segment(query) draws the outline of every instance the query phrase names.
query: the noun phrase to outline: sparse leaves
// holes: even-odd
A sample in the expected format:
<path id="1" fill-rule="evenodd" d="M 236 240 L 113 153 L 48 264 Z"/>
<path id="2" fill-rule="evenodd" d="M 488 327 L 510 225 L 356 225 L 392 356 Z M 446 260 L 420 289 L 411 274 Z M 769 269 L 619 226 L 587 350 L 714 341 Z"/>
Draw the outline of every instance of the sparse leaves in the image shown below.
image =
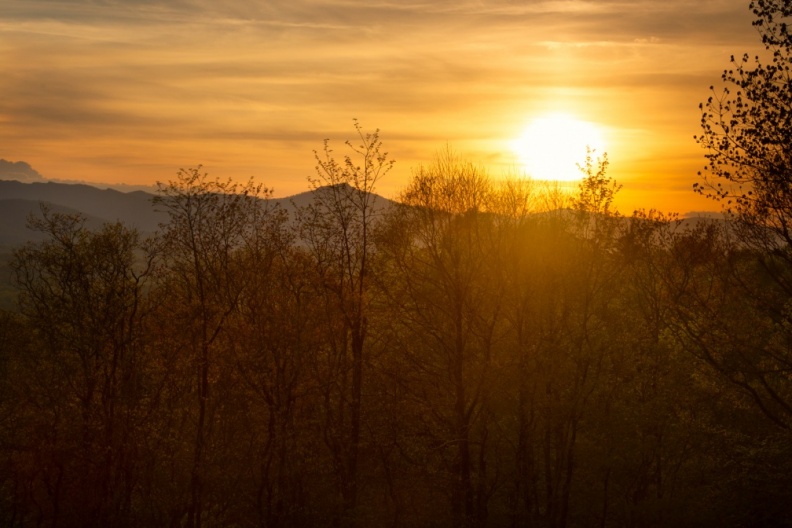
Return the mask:
<path id="1" fill-rule="evenodd" d="M 703 181 L 693 186 L 696 192 L 721 202 L 746 229 L 770 229 L 788 246 L 791 241 L 786 227 L 792 219 L 792 151 L 789 147 L 792 141 L 792 41 L 786 19 L 791 11 L 788 2 L 780 0 L 755 0 L 751 5 L 762 40 L 768 53 L 763 57 L 749 58 L 748 54 L 731 58 L 732 67 L 722 73 L 723 88 L 710 87 L 713 94 L 702 106 L 702 134 L 694 137 L 707 151 L 708 166 L 701 176 Z M 768 238 L 748 237 L 746 243 L 757 242 L 767 249 Z"/>

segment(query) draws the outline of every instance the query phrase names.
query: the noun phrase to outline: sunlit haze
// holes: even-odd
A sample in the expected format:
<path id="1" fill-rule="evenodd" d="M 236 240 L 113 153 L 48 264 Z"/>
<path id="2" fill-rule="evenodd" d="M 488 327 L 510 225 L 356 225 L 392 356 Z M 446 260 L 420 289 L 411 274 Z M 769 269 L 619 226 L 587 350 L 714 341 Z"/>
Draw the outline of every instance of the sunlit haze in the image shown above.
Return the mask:
<path id="1" fill-rule="evenodd" d="M 176 0 L 162 2 L 3 0 L 0 21 L 0 159 L 27 162 L 48 179 L 149 185 L 172 178 L 180 167 L 202 165 L 213 175 L 238 179 L 256 178 L 282 196 L 304 191 L 314 166 L 313 152 L 328 137 L 341 156 L 344 141 L 354 135 L 353 118 L 369 131 L 380 129 L 383 144 L 397 165 L 378 188 L 384 196 L 396 196 L 419 165 L 431 163 L 437 152 L 448 146 L 496 176 L 520 168 L 546 179 L 548 161 L 567 154 L 543 143 L 560 132 L 542 119 L 563 114 L 573 121 L 565 137 L 577 154 L 580 141 L 602 140 L 611 162 L 609 174 L 623 185 L 617 204 L 626 214 L 638 207 L 682 212 L 718 208 L 690 190 L 706 160 L 692 136 L 699 132 L 699 103 L 706 99 L 732 54 L 755 53 L 761 48 L 746 1 L 720 0 L 700 2 L 666 1 L 453 1 L 423 2 L 386 0 L 362 3 L 339 0 L 271 2 Z"/>

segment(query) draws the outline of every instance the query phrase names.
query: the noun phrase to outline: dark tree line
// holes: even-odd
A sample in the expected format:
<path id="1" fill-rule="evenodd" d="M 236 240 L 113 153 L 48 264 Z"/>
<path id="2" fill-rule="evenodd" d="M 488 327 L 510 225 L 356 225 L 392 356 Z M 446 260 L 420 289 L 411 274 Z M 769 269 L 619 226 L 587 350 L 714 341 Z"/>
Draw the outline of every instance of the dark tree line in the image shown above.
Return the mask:
<path id="1" fill-rule="evenodd" d="M 12 263 L 19 291 L 19 311 L 2 314 L 0 325 L 1 407 L 0 513 L 3 526 L 634 526 L 781 525 L 788 523 L 789 475 L 786 374 L 771 362 L 781 360 L 787 333 L 783 288 L 772 278 L 785 264 L 739 242 L 722 222 L 683 225 L 653 212 L 622 218 L 611 205 L 618 188 L 606 175 L 607 160 L 589 161 L 578 193 L 565 196 L 526 181 L 493 182 L 482 169 L 446 153 L 416 172 L 397 205 L 385 209 L 374 201 L 373 184 L 391 166 L 377 135 L 360 132 L 350 160 L 336 164 L 328 148 L 319 159 L 316 201 L 292 219 L 267 200 L 267 189 L 213 180 L 199 169 L 186 170 L 162 188 L 157 203 L 171 218 L 150 241 L 121 224 L 88 231 L 80 218 L 45 212 L 30 225 L 49 234 L 46 241 L 19 248 Z"/>

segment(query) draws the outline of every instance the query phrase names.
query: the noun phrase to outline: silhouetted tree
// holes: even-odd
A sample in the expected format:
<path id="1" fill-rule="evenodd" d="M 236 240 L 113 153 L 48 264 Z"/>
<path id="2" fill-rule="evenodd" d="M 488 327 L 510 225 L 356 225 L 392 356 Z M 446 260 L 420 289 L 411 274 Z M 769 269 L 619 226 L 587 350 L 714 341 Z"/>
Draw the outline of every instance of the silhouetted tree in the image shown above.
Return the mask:
<path id="1" fill-rule="evenodd" d="M 151 392 L 144 321 L 147 310 L 144 292 L 151 271 L 149 254 L 143 251 L 138 233 L 119 224 L 108 224 L 96 232 L 86 229 L 82 217 L 50 213 L 45 207 L 42 217 L 31 220 L 31 227 L 48 235 L 46 241 L 22 247 L 15 252 L 12 265 L 20 292 L 20 310 L 31 336 L 27 352 L 14 356 L 15 380 L 17 461 L 34 456 L 17 468 L 19 477 L 31 471 L 23 485 L 22 510 L 51 526 L 134 526 L 141 503 L 140 485 L 142 458 L 155 455 L 141 450 L 141 439 L 148 429 Z"/>
<path id="2" fill-rule="evenodd" d="M 750 5 L 756 19 L 753 23 L 761 37 L 768 54 L 751 58 L 746 54 L 739 58 L 731 57 L 732 66 L 722 73 L 723 88 L 710 87 L 714 94 L 700 106 L 702 113 L 701 125 L 703 133 L 695 138 L 707 151 L 708 165 L 701 175 L 703 181 L 693 185 L 698 192 L 722 202 L 726 210 L 735 215 L 743 242 L 762 250 L 778 250 L 787 260 L 791 259 L 792 234 L 789 229 L 792 218 L 792 151 L 788 148 L 792 140 L 792 38 L 787 21 L 792 13 L 792 7 L 785 0 L 754 0 Z"/>
<path id="3" fill-rule="evenodd" d="M 222 427 L 219 423 L 224 417 L 221 400 L 214 391 L 217 381 L 224 378 L 229 370 L 219 354 L 221 339 L 253 276 L 244 266 L 244 249 L 258 242 L 261 227 L 268 214 L 268 202 L 261 199 L 268 197 L 270 191 L 250 181 L 242 185 L 210 178 L 199 167 L 180 170 L 175 180 L 160 185 L 154 204 L 169 214 L 169 222 L 163 226 L 159 238 L 166 274 L 162 285 L 168 290 L 172 321 L 180 321 L 179 335 L 192 368 L 185 370 L 196 375 L 193 387 L 195 399 L 194 437 L 189 475 L 189 496 L 184 511 L 187 526 L 200 528 L 205 510 L 219 514 L 215 494 L 207 494 L 207 488 L 217 490 L 219 473 L 209 480 L 210 469 L 219 469 L 211 461 L 219 448 L 212 435 Z M 181 515 L 177 504 L 174 516 Z"/>
<path id="4" fill-rule="evenodd" d="M 258 244 L 243 251 L 245 273 L 250 279 L 246 293 L 240 300 L 238 309 L 229 323 L 228 342 L 238 378 L 242 380 L 239 406 L 247 408 L 246 422 L 240 430 L 235 443 L 245 438 L 243 456 L 238 472 L 248 475 L 242 495 L 250 518 L 257 520 L 258 525 L 272 528 L 316 525 L 317 482 L 328 466 L 318 454 L 322 449 L 321 440 L 311 433 L 316 416 L 310 410 L 317 405 L 319 395 L 313 375 L 323 342 L 320 328 L 323 315 L 319 296 L 313 283 L 312 260 L 304 249 L 292 246 L 289 236 L 276 232 L 270 234 Z"/>
<path id="5" fill-rule="evenodd" d="M 325 392 L 324 401 L 322 435 L 331 453 L 341 498 L 340 522 L 353 527 L 358 521 L 359 465 L 362 427 L 363 393 L 369 318 L 371 261 L 374 249 L 372 232 L 374 223 L 379 213 L 374 192 L 380 179 L 388 173 L 394 163 L 383 149 L 378 131 L 366 134 L 355 120 L 356 139 L 345 142 L 352 152 L 339 163 L 326 139 L 322 153 L 315 151 L 316 177 L 309 178 L 313 191 L 312 203 L 298 212 L 299 231 L 313 258 L 315 273 L 325 309 L 326 351 L 322 384 Z"/>
<path id="6" fill-rule="evenodd" d="M 719 306 L 713 303 L 707 308 L 711 320 L 721 320 L 729 305 L 753 319 L 751 329 L 766 328 L 759 336 L 755 331 L 738 335 L 733 323 L 706 333 L 700 324 L 689 325 L 690 335 L 705 358 L 749 395 L 770 419 L 783 428 L 792 427 L 792 385 L 787 374 L 792 368 L 792 357 L 788 344 L 792 339 L 792 311 L 788 300 L 792 295 L 792 126 L 792 37 L 788 23 L 792 10 L 789 2 L 782 0 L 754 0 L 750 5 L 756 19 L 753 24 L 758 30 L 767 51 L 765 56 L 732 58 L 732 66 L 721 75 L 726 88 L 716 91 L 702 106 L 702 134 L 695 139 L 707 150 L 708 165 L 696 190 L 723 203 L 738 244 L 723 240 L 711 273 L 720 278 L 724 295 Z"/>
<path id="7" fill-rule="evenodd" d="M 420 403 L 419 430 L 428 437 L 424 478 L 440 479 L 432 492 L 450 502 L 450 523 L 461 528 L 486 525 L 495 469 L 488 459 L 494 436 L 491 429 L 494 418 L 491 397 L 497 373 L 498 351 L 495 345 L 499 328 L 500 289 L 490 256 L 497 244 L 496 219 L 488 210 L 492 196 L 492 188 L 484 171 L 446 151 L 433 164 L 418 171 L 402 196 L 402 205 L 392 213 L 384 251 L 388 252 L 385 274 L 381 279 L 390 301 L 393 320 L 392 354 L 402 356 L 406 369 L 403 380 L 411 392 L 410 399 Z"/>

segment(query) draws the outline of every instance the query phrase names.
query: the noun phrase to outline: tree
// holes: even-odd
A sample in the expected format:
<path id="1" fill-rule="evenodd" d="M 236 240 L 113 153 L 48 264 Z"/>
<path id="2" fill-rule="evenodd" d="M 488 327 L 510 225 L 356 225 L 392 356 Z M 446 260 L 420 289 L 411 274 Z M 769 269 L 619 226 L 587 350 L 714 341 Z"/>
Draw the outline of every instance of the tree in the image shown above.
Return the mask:
<path id="1" fill-rule="evenodd" d="M 31 337 L 27 352 L 13 358 L 18 379 L 14 380 L 17 428 L 15 441 L 23 468 L 16 468 L 24 479 L 25 466 L 32 472 L 21 512 L 26 509 L 55 526 L 133 526 L 140 505 L 141 439 L 146 433 L 151 399 L 145 324 L 148 310 L 144 292 L 151 273 L 151 253 L 145 252 L 137 232 L 118 224 L 108 224 L 97 231 L 86 230 L 82 217 L 51 213 L 44 207 L 42 218 L 31 219 L 31 227 L 49 236 L 44 242 L 24 246 L 14 253 L 12 267 L 20 293 L 20 309 Z M 32 465 L 23 458 L 32 454 L 37 459 Z"/>
<path id="2" fill-rule="evenodd" d="M 326 312 L 327 347 L 326 368 L 323 436 L 331 453 L 341 495 L 341 516 L 345 524 L 355 525 L 357 521 L 359 458 L 362 424 L 362 399 L 366 359 L 370 297 L 371 261 L 374 250 L 372 228 L 379 213 L 374 192 L 377 182 L 389 172 L 394 162 L 382 148 L 379 132 L 365 133 L 355 120 L 358 144 L 346 141 L 353 154 L 344 157 L 343 163 L 336 160 L 327 139 L 321 153 L 315 151 L 316 176 L 309 179 L 313 192 L 313 202 L 298 212 L 300 232 L 308 247 L 314 262 L 314 269 Z"/>
<path id="3" fill-rule="evenodd" d="M 212 435 L 220 418 L 219 401 L 213 390 L 217 380 L 225 374 L 218 359 L 220 339 L 247 288 L 253 274 L 245 268 L 245 253 L 241 250 L 253 248 L 263 240 L 261 231 L 272 221 L 279 222 L 279 216 L 273 216 L 266 200 L 271 191 L 251 181 L 243 185 L 211 178 L 200 167 L 180 170 L 175 180 L 159 186 L 159 194 L 153 202 L 169 214 L 169 223 L 162 226 L 159 241 L 167 273 L 163 285 L 168 291 L 173 310 L 169 319 L 180 324 L 178 336 L 194 370 L 195 424 L 189 481 L 189 498 L 184 509 L 187 526 L 200 528 L 205 510 L 211 510 L 212 500 L 206 489 L 218 480 L 207 478 L 213 448 Z"/>
<path id="4" fill-rule="evenodd" d="M 792 36 L 788 23 L 792 7 L 786 0 L 754 0 L 750 6 L 756 18 L 753 24 L 758 30 L 767 54 L 750 59 L 747 54 L 738 59 L 732 58 L 732 67 L 721 74 L 725 87 L 702 104 L 702 134 L 695 139 L 707 150 L 708 165 L 702 175 L 703 181 L 694 185 L 696 191 L 721 202 L 728 215 L 736 241 L 725 238 L 708 280 L 719 286 L 720 305 L 698 303 L 701 309 L 696 316 L 703 319 L 687 325 L 687 335 L 697 350 L 712 366 L 748 394 L 771 421 L 784 428 L 792 428 L 792 387 L 788 375 L 792 367 L 792 357 L 788 343 L 792 341 L 792 212 L 792 56 Z M 717 320 L 730 305 L 740 316 L 740 321 L 752 321 L 741 335 L 729 319 L 720 321 L 726 326 L 706 324 Z"/>
<path id="5" fill-rule="evenodd" d="M 312 284 L 312 261 L 304 248 L 294 246 L 290 237 L 276 232 L 270 234 L 260 245 L 244 250 L 244 271 L 250 279 L 247 290 L 230 322 L 228 342 L 238 378 L 242 380 L 235 406 L 248 408 L 234 444 L 250 446 L 239 456 L 239 473 L 246 475 L 242 494 L 248 507 L 247 516 L 270 528 L 310 525 L 311 498 L 309 494 L 315 487 L 316 475 L 327 466 L 317 462 L 322 440 L 310 433 L 310 409 L 317 404 L 310 374 L 321 349 L 321 336 L 316 330 L 322 318 L 320 298 Z"/>
<path id="6" fill-rule="evenodd" d="M 402 196 L 401 204 L 389 214 L 389 224 L 382 232 L 385 273 L 379 278 L 387 296 L 392 317 L 391 353 L 393 360 L 407 365 L 401 377 L 411 400 L 417 402 L 421 410 L 415 418 L 418 424 L 404 424 L 415 431 L 414 436 L 425 436 L 427 444 L 417 451 L 424 457 L 423 479 L 438 481 L 433 492 L 449 498 L 449 519 L 454 527 L 486 526 L 489 502 L 498 470 L 496 464 L 487 458 L 495 438 L 491 402 L 499 359 L 496 343 L 502 322 L 499 299 L 502 295 L 491 257 L 499 243 L 496 218 L 489 210 L 492 200 L 492 188 L 484 171 L 446 151 L 431 166 L 419 169 Z"/>
<path id="7" fill-rule="evenodd" d="M 699 193 L 723 203 L 725 210 L 733 215 L 743 242 L 758 249 L 777 251 L 787 262 L 792 262 L 792 118 L 792 39 L 787 20 L 792 14 L 792 6 L 785 0 L 755 0 L 749 5 L 757 18 L 752 24 L 759 30 L 767 55 L 750 58 L 746 53 L 740 58 L 731 57 L 731 68 L 724 71 L 721 77 L 725 86 L 721 89 L 711 88 L 713 95 L 700 105 L 702 134 L 694 138 L 707 152 L 708 163 L 704 171 L 699 173 L 704 181 L 694 184 L 694 189 Z M 792 293 L 792 288 L 785 279 L 785 288 Z"/>

